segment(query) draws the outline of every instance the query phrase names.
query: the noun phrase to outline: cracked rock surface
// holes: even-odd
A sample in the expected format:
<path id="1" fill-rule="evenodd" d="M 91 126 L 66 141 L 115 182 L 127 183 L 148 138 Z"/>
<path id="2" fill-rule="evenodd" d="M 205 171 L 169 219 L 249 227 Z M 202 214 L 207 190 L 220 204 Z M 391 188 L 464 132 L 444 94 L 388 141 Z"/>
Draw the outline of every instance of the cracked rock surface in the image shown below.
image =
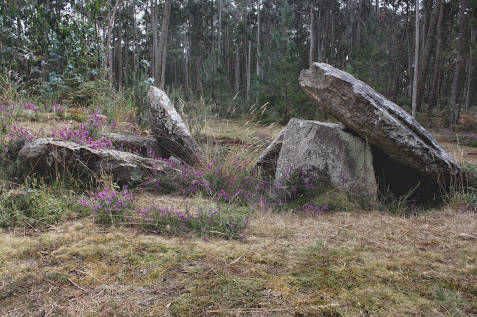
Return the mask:
<path id="1" fill-rule="evenodd" d="M 206 158 L 204 151 L 193 138 L 189 130 L 176 110 L 169 99 L 166 93 L 156 87 L 151 86 L 148 93 L 149 107 L 152 133 L 161 147 L 170 154 L 174 156 L 188 164 L 193 166 L 197 166 L 205 164 Z"/>

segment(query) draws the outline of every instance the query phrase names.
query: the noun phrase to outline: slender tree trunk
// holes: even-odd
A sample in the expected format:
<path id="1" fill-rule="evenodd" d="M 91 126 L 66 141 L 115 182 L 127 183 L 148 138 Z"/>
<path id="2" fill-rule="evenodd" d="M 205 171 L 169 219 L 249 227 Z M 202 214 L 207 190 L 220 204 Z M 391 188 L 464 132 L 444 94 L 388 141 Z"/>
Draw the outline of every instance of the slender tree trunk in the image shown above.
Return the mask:
<path id="1" fill-rule="evenodd" d="M 463 55 L 464 45 L 465 23 L 465 11 L 467 4 L 467 0 L 460 0 L 459 19 L 459 31 L 458 48 L 456 66 L 451 88 L 450 111 L 450 125 L 456 124 L 458 120 L 458 116 L 459 110 L 457 109 L 459 85 L 464 64 Z"/>
<path id="2" fill-rule="evenodd" d="M 407 46 L 408 54 L 407 73 L 409 77 L 407 79 L 407 97 L 411 99 L 412 93 L 412 82 L 413 78 L 412 69 L 412 50 L 410 30 L 410 13 L 409 6 L 410 8 L 409 1 L 407 2 L 406 11 L 406 15 L 407 19 L 406 24 Z"/>
<path id="3" fill-rule="evenodd" d="M 316 45 L 315 24 L 315 15 L 314 10 L 313 1 L 310 1 L 310 40 L 309 61 L 309 67 L 311 68 L 312 65 L 315 60 Z"/>
<path id="4" fill-rule="evenodd" d="M 428 108 L 429 118 L 432 112 L 432 109 L 436 107 L 439 94 L 438 95 L 439 87 L 439 83 L 441 64 L 441 56 L 440 58 L 442 43 L 442 27 L 444 15 L 444 3 L 440 0 L 438 6 L 439 4 L 439 16 L 437 26 L 437 36 L 436 53 L 434 62 L 434 66 L 430 97 L 429 98 L 429 104 Z"/>
<path id="5" fill-rule="evenodd" d="M 416 0 L 415 14 L 416 14 L 415 36 L 415 48 L 414 69 L 413 87 L 412 100 L 412 116 L 414 117 L 416 116 L 417 94 L 418 69 L 419 69 L 418 64 L 419 66 L 419 9 L 420 5 L 419 4 L 419 0 Z"/>
<path id="6" fill-rule="evenodd" d="M 165 47 L 164 45 L 164 49 L 162 53 L 161 73 L 161 78 L 160 89 L 164 89 L 165 83 L 165 77 L 167 65 L 167 43 Z"/>
<path id="7" fill-rule="evenodd" d="M 320 62 L 322 61 L 322 48 L 323 50 L 322 43 L 323 43 L 322 32 L 323 27 L 322 23 L 321 19 L 322 20 L 321 14 L 322 10 L 319 10 L 318 13 L 318 20 L 316 24 L 318 28 L 318 32 L 316 32 L 316 38 L 317 42 L 316 45 L 318 49 L 317 50 L 317 61 Z"/>
<path id="8" fill-rule="evenodd" d="M 235 92 L 238 93 L 240 89 L 240 61 L 239 46 L 237 46 L 236 49 L 235 56 L 236 54 L 235 63 Z"/>
<path id="9" fill-rule="evenodd" d="M 135 3 L 136 2 L 132 1 L 131 12 L 131 14 L 133 22 L 133 44 L 132 65 L 132 74 L 131 78 L 133 82 L 136 80 L 137 64 L 137 54 L 138 54 L 136 50 L 137 46 L 137 36 L 136 32 L 137 28 L 136 16 L 135 7 Z"/>
<path id="10" fill-rule="evenodd" d="M 112 71 L 113 65 L 113 58 L 111 50 L 111 40 L 115 17 L 118 7 L 120 3 L 120 0 L 116 0 L 116 2 L 113 8 L 109 18 L 109 19 L 106 44 L 106 51 L 107 61 L 104 66 L 104 71 L 105 77 L 107 73 L 109 76 L 109 80 L 111 87 L 113 83 L 113 75 Z M 109 73 L 107 69 L 109 65 Z"/>
<path id="11" fill-rule="evenodd" d="M 157 20 L 158 10 L 157 0 L 151 0 L 151 26 L 153 35 L 152 52 L 152 76 L 154 79 L 154 85 L 159 86 L 160 76 L 159 66 L 160 62 L 159 62 L 158 39 L 158 22 Z"/>
<path id="12" fill-rule="evenodd" d="M 467 86 L 465 106 L 467 112 L 472 105 L 475 99 L 475 87 L 471 87 L 473 82 L 475 86 L 477 71 L 477 55 L 472 49 L 476 47 L 477 39 L 477 35 L 476 22 L 471 23 L 471 32 L 470 51 L 468 61 L 469 69 L 468 73 Z M 477 11 L 474 9 L 474 16 Z"/>
<path id="13" fill-rule="evenodd" d="M 119 34 L 117 43 L 117 47 L 118 53 L 117 51 L 118 60 L 117 77 L 118 87 L 120 91 L 122 89 L 123 73 L 122 69 L 123 65 L 122 42 L 122 33 L 120 28 L 118 31 Z"/>
<path id="14" fill-rule="evenodd" d="M 261 73 L 260 68 L 260 47 L 261 43 L 260 42 L 261 22 L 260 18 L 261 4 L 261 0 L 258 1 L 257 16 L 257 48 L 256 67 L 256 73 L 257 77 L 260 77 Z"/>
<path id="15" fill-rule="evenodd" d="M 250 95 L 251 77 L 251 59 L 252 43 L 250 39 L 248 42 L 248 49 L 247 68 L 247 101 L 251 100 L 250 99 Z"/>
<path id="16" fill-rule="evenodd" d="M 218 60 L 220 65 L 222 61 L 222 5 L 223 7 L 222 1 L 224 0 L 218 0 L 218 46 Z"/>
<path id="17" fill-rule="evenodd" d="M 184 82 L 184 86 L 186 93 L 189 91 L 190 87 L 190 77 L 189 73 L 190 65 L 190 60 L 188 38 L 186 35 L 186 39 L 185 58 L 185 71 L 184 69 L 185 75 Z"/>
<path id="18" fill-rule="evenodd" d="M 161 81 L 159 87 L 160 89 L 164 89 L 165 82 L 166 56 L 167 50 L 167 46 L 168 30 L 170 17 L 171 7 L 172 0 L 166 0 L 165 6 L 165 10 L 161 27 L 161 36 L 158 49 L 158 60 L 159 66 L 157 70 L 161 77 Z"/>
<path id="19" fill-rule="evenodd" d="M 442 0 L 438 0 L 438 1 L 432 11 L 431 17 L 428 26 L 428 30 L 426 34 L 424 49 L 422 54 L 422 58 L 420 64 L 420 69 L 417 86 L 417 102 L 416 106 L 418 110 L 421 108 L 421 104 L 423 99 L 428 71 L 428 67 L 432 48 L 435 38 L 435 32 L 437 23 L 437 19 L 439 15 L 440 1 Z"/>

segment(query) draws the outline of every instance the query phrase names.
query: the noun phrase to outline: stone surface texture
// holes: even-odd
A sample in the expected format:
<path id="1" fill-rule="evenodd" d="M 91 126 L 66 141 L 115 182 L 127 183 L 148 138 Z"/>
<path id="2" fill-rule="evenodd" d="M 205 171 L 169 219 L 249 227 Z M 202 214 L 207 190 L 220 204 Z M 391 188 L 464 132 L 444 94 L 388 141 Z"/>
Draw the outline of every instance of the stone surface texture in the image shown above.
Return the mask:
<path id="1" fill-rule="evenodd" d="M 31 166 L 33 170 L 43 173 L 61 172 L 66 171 L 72 172 L 74 170 L 82 173 L 95 175 L 99 177 L 102 172 L 107 173 L 112 175 L 114 181 L 120 184 L 127 184 L 140 181 L 151 172 L 155 172 L 160 171 L 163 167 L 163 162 L 141 157 L 131 153 L 114 150 L 97 150 L 69 141 L 51 138 L 41 138 L 25 144 L 19 152 L 18 156 L 22 161 Z"/>
<path id="2" fill-rule="evenodd" d="M 189 130 L 175 109 L 165 92 L 151 85 L 148 94 L 149 106 L 151 121 L 151 126 L 153 134 L 160 146 L 170 154 L 190 165 L 196 166 L 205 164 L 206 158 L 204 151 L 193 138 Z"/>
<path id="3" fill-rule="evenodd" d="M 257 167 L 262 171 L 262 176 L 270 179 L 275 177 L 276 170 L 276 166 L 280 152 L 282 146 L 286 128 L 283 128 L 275 139 L 269 145 L 262 153 L 258 159 L 255 165 Z"/>
<path id="4" fill-rule="evenodd" d="M 132 152 L 136 152 L 145 155 L 152 153 L 157 158 L 165 158 L 166 153 L 164 152 L 159 144 L 155 138 L 151 136 L 146 136 L 126 135 L 114 133 L 108 133 L 103 135 L 110 140 L 115 147 L 125 151 Z"/>
<path id="5" fill-rule="evenodd" d="M 436 182 L 455 176 L 459 176 L 461 172 L 460 166 L 445 151 L 428 131 L 423 128 L 414 118 L 396 104 L 388 100 L 363 82 L 356 79 L 351 75 L 324 63 L 314 63 L 310 69 L 302 71 L 300 75 L 300 85 L 306 94 L 316 101 L 321 108 L 336 118 L 344 125 L 396 162 L 411 168 Z"/>
<path id="6" fill-rule="evenodd" d="M 328 179 L 333 186 L 349 192 L 374 198 L 377 194 L 377 187 L 373 165 L 373 157 L 370 146 L 359 137 L 345 131 L 344 125 L 297 119 L 291 119 L 286 127 L 276 169 L 275 181 L 278 186 L 290 171 L 298 169 L 319 171 L 319 175 Z"/>

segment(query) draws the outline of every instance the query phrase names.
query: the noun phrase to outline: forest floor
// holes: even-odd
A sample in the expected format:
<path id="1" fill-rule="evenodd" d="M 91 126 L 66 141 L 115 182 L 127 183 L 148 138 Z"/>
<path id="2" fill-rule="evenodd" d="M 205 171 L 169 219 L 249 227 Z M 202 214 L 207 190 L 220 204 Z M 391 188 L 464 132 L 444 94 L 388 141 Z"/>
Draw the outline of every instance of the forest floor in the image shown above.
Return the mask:
<path id="1" fill-rule="evenodd" d="M 249 223 L 244 232 L 246 238 L 242 240 L 229 240 L 216 237 L 170 236 L 151 233 L 141 229 L 124 226 L 104 226 L 93 223 L 92 217 L 73 218 L 42 229 L 23 227 L 0 229 L 0 315 L 5 316 L 219 316 L 454 316 L 477 315 L 477 221 L 475 206 L 453 200 L 439 208 L 403 216 L 384 211 L 336 211 L 317 216 L 306 216 L 284 211 L 280 213 L 251 207 Z M 242 121 L 211 121 L 203 128 L 204 140 L 215 139 L 231 144 L 247 141 L 252 146 L 258 142 L 269 142 L 280 129 L 277 125 L 264 127 Z M 142 193 L 137 204 L 149 204 L 153 201 L 175 208 L 195 207 L 215 203 L 205 198 Z M 477 167 L 477 149 L 442 138 L 443 146 L 461 163 Z M 16 123 L 34 129 L 63 125 L 68 126 L 71 122 L 54 120 L 42 122 L 25 121 Z"/>

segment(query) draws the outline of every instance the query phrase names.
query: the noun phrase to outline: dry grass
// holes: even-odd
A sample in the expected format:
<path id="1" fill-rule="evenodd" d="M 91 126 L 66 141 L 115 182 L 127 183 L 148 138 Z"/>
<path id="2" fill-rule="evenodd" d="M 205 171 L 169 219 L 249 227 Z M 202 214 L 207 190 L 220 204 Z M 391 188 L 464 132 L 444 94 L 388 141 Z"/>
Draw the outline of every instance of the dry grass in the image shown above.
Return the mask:
<path id="1" fill-rule="evenodd" d="M 316 217 L 297 216 L 292 213 L 252 210 L 245 241 L 160 236 L 125 227 L 102 227 L 94 224 L 91 218 L 64 223 L 44 232 L 31 232 L 25 229 L 0 232 L 0 316 L 54 316 L 60 315 L 83 316 L 258 316 L 472 316 L 477 314 L 477 217 L 472 212 L 447 206 L 439 210 L 427 211 L 415 216 L 403 217 L 376 211 L 368 212 L 361 211 L 331 213 Z M 277 126 L 266 127 L 244 122 L 213 121 L 204 128 L 206 138 L 233 140 L 228 148 L 214 147 L 212 153 L 224 159 L 223 166 L 234 167 L 236 159 L 249 159 L 258 140 L 271 140 L 281 129 Z M 198 197 L 186 198 L 143 193 L 138 195 L 137 206 L 147 207 L 155 204 L 172 209 L 189 209 L 193 213 L 201 207 L 213 206 L 214 202 Z M 443 144 L 459 162 L 473 162 L 472 150 L 450 144 Z M 28 123 L 35 130 L 58 122 Z"/>
<path id="2" fill-rule="evenodd" d="M 280 131 L 283 127 L 277 124 L 273 124 L 265 126 L 250 121 L 232 120 L 211 120 L 207 121 L 202 131 L 202 135 L 206 138 L 213 139 L 223 139 L 234 140 L 238 142 L 248 143 L 254 139 L 263 139 L 266 141 L 271 141 Z"/>
<path id="3" fill-rule="evenodd" d="M 414 217 L 404 218 L 375 212 L 336 213 L 317 218 L 301 217 L 289 214 L 256 213 L 247 232 L 247 242 L 173 238 L 143 234 L 132 229 L 94 226 L 89 219 L 62 225 L 51 231 L 32 236 L 12 232 L 0 234 L 0 310 L 3 315 L 129 315 L 204 316 L 209 310 L 223 316 L 276 316 L 367 315 L 395 316 L 404 315 L 472 315 L 477 313 L 477 241 L 463 238 L 462 233 L 474 235 L 477 230 L 475 214 L 442 210 Z"/>

